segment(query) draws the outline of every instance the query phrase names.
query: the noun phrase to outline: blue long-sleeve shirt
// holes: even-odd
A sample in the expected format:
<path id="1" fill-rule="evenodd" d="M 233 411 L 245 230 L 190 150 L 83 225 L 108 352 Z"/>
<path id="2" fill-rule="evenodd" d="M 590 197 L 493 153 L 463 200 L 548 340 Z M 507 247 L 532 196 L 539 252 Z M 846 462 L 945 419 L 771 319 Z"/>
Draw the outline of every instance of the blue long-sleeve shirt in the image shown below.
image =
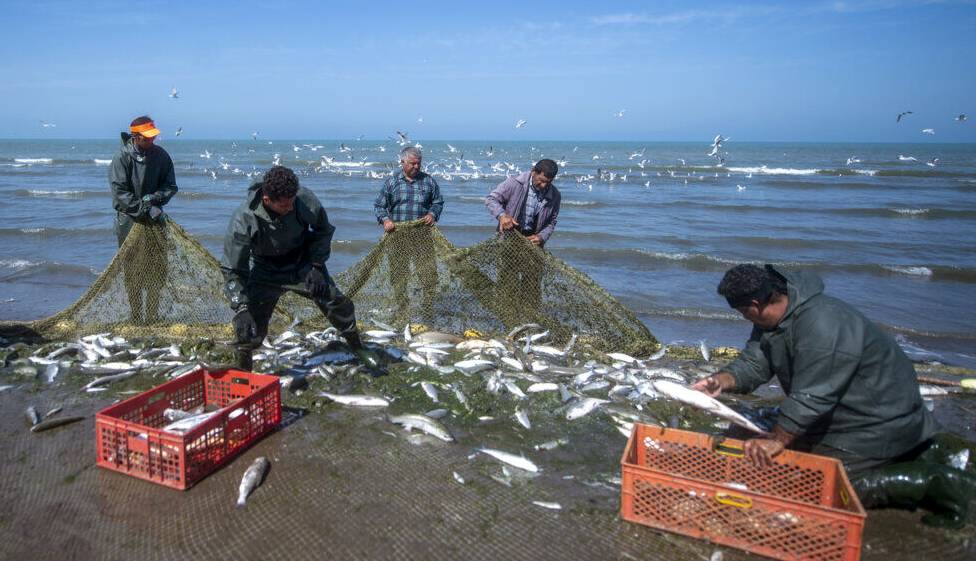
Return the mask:
<path id="1" fill-rule="evenodd" d="M 374 203 L 374 211 L 378 222 L 382 223 L 386 218 L 396 222 L 400 222 L 418 219 L 430 213 L 434 216 L 435 220 L 439 220 L 444 204 L 438 184 L 433 177 L 420 171 L 412 182 L 407 180 L 403 172 L 400 170 L 385 181 Z"/>

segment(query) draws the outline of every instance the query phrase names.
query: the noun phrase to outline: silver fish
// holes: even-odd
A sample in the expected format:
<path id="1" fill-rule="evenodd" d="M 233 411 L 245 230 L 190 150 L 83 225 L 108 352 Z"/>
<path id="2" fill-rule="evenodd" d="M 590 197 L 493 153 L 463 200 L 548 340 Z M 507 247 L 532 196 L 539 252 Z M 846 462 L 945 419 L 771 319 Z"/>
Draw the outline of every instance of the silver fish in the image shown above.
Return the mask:
<path id="1" fill-rule="evenodd" d="M 213 411 L 211 412 L 206 412 L 184 418 L 164 426 L 163 430 L 170 432 L 188 432 L 210 419 L 220 411 Z"/>
<path id="2" fill-rule="evenodd" d="M 766 434 L 763 430 L 747 419 L 721 402 L 701 392 L 680 384 L 667 380 L 656 380 L 652 382 L 653 389 L 662 395 L 711 413 L 745 428 L 760 434 Z"/>
<path id="3" fill-rule="evenodd" d="M 449 411 L 443 408 L 435 409 L 426 412 L 425 415 L 433 419 L 440 419 L 448 415 Z"/>
<path id="4" fill-rule="evenodd" d="M 521 371 L 525 369 L 524 365 L 518 359 L 511 357 L 501 357 L 501 361 L 506 365 L 517 371 Z"/>
<path id="5" fill-rule="evenodd" d="M 45 413 L 42 418 L 46 419 L 62 411 L 63 407 L 59 406 L 57 406 Z"/>
<path id="6" fill-rule="evenodd" d="M 420 384 L 423 390 L 430 399 L 435 403 L 439 403 L 438 392 L 435 386 L 431 382 L 425 381 L 421 381 Z"/>
<path id="7" fill-rule="evenodd" d="M 455 471 L 456 472 L 452 472 L 454 479 L 459 483 L 463 485 L 465 484 L 465 481 L 461 475 L 460 475 Z"/>
<path id="8" fill-rule="evenodd" d="M 138 372 L 134 371 L 129 372 L 125 372 L 117 374 L 100 377 L 88 383 L 84 388 L 86 390 L 124 380 L 133 377 Z"/>
<path id="9" fill-rule="evenodd" d="M 32 426 L 35 426 L 42 421 L 41 420 L 40 416 L 35 406 L 32 405 L 27 407 L 26 412 L 25 412 L 28 420 Z"/>
<path id="10" fill-rule="evenodd" d="M 531 393 L 543 392 L 548 391 L 556 391 L 560 388 L 557 384 L 553 383 L 541 382 L 543 383 L 535 383 L 529 386 L 526 390 L 526 392 Z"/>
<path id="11" fill-rule="evenodd" d="M 710 353 L 708 347 L 703 339 L 699 344 L 699 349 L 703 358 L 706 362 L 710 362 Z"/>
<path id="12" fill-rule="evenodd" d="M 466 396 L 463 392 L 459 386 L 455 385 L 453 389 L 456 399 L 463 405 L 467 408 L 468 406 L 468 401 Z"/>
<path id="13" fill-rule="evenodd" d="M 63 417 L 56 417 L 45 420 L 31 427 L 31 433 L 37 433 L 61 426 L 79 421 L 84 420 L 85 416 L 65 416 Z"/>
<path id="14" fill-rule="evenodd" d="M 629 364 L 635 363 L 636 359 L 627 354 L 621 353 L 611 352 L 613 353 L 607 353 L 607 356 L 618 362 L 623 362 Z"/>
<path id="15" fill-rule="evenodd" d="M 543 450 L 551 450 L 568 443 L 568 440 L 564 438 L 558 438 L 558 439 L 541 443 L 533 446 L 534 449 L 538 451 Z"/>
<path id="16" fill-rule="evenodd" d="M 375 339 L 390 339 L 396 336 L 398 334 L 392 330 L 369 330 L 362 333 L 367 337 Z"/>
<path id="17" fill-rule="evenodd" d="M 270 466 L 270 462 L 267 458 L 262 456 L 257 458 L 247 469 L 242 478 L 239 488 L 239 493 L 236 505 L 240 507 L 245 505 L 248 497 L 261 483 Z"/>
<path id="18" fill-rule="evenodd" d="M 393 415 L 387 416 L 390 422 L 401 425 L 408 430 L 417 429 L 427 434 L 435 437 L 446 442 L 453 442 L 454 438 L 449 431 L 446 426 L 435 419 L 419 414 L 405 414 L 401 415 Z"/>
<path id="19" fill-rule="evenodd" d="M 522 409 L 518 409 L 514 416 L 519 423 L 524 427 L 531 430 L 532 426 L 526 410 Z"/>
<path id="20" fill-rule="evenodd" d="M 503 383 L 508 392 L 517 397 L 523 399 L 527 397 L 523 391 L 513 382 L 509 380 L 505 380 Z"/>
<path id="21" fill-rule="evenodd" d="M 44 372 L 41 377 L 45 383 L 50 384 L 52 383 L 59 373 L 60 369 L 59 365 L 56 361 L 47 365 Z"/>
<path id="22" fill-rule="evenodd" d="M 554 502 L 532 501 L 532 504 L 539 506 L 543 508 L 555 510 L 561 510 L 562 506 L 558 503 Z"/>
<path id="23" fill-rule="evenodd" d="M 360 394 L 349 394 L 343 395 L 326 392 L 320 392 L 318 396 L 325 397 L 340 404 L 347 405 L 365 407 L 385 407 L 389 406 L 389 401 L 383 397 Z"/>
<path id="24" fill-rule="evenodd" d="M 470 360 L 465 360 L 455 363 L 453 366 L 465 374 L 473 374 L 482 370 L 493 367 L 494 363 L 490 361 L 481 359 L 472 359 Z"/>
<path id="25" fill-rule="evenodd" d="M 665 355 L 667 351 L 667 346 L 662 344 L 662 348 L 658 351 L 652 354 L 647 360 L 650 361 L 655 361 L 661 359 Z"/>
<path id="26" fill-rule="evenodd" d="M 407 342 L 409 343 L 412 339 L 412 334 L 411 330 L 410 325 L 408 322 L 404 327 L 403 332 L 403 339 Z"/>
<path id="27" fill-rule="evenodd" d="M 495 449 L 485 448 L 479 448 L 478 452 L 491 456 L 502 462 L 517 468 L 537 474 L 540 470 L 534 463 L 523 456 L 517 456 L 513 454 Z"/>
<path id="28" fill-rule="evenodd" d="M 609 403 L 609 400 L 585 397 L 580 399 L 569 407 L 566 414 L 566 420 L 574 420 L 589 414 L 595 409 L 602 404 Z"/>

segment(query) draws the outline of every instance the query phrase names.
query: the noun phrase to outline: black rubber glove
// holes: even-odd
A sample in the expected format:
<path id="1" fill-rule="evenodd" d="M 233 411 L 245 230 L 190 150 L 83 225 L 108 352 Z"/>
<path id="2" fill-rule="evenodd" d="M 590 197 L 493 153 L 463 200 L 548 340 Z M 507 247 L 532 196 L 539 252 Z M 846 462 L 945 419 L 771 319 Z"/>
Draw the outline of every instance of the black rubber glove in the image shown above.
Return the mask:
<path id="1" fill-rule="evenodd" d="M 323 270 L 319 267 L 313 266 L 306 275 L 304 282 L 306 290 L 315 298 L 325 298 L 328 294 L 328 284 L 326 276 Z"/>
<path id="2" fill-rule="evenodd" d="M 149 207 L 148 214 L 149 218 L 154 221 L 161 221 L 163 216 L 163 210 L 158 206 L 153 205 Z"/>
<path id="3" fill-rule="evenodd" d="M 241 306 L 238 310 L 232 321 L 234 327 L 236 339 L 238 343 L 251 343 L 257 336 L 257 325 L 251 313 L 246 306 Z"/>

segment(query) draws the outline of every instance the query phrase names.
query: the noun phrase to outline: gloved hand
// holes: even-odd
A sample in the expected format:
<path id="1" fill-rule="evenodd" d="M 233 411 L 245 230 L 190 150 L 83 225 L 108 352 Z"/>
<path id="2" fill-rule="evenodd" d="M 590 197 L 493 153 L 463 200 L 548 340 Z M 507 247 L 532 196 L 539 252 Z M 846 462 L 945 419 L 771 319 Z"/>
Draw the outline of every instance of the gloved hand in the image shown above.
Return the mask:
<path id="1" fill-rule="evenodd" d="M 313 266 L 306 275 L 304 280 L 306 289 L 314 298 L 325 298 L 328 294 L 328 282 L 324 270 L 317 266 Z"/>
<path id="2" fill-rule="evenodd" d="M 241 306 L 238 310 L 232 321 L 234 328 L 236 338 L 238 343 L 251 343 L 257 336 L 257 326 L 253 316 L 246 306 Z"/>
<path id="3" fill-rule="evenodd" d="M 162 209 L 158 206 L 153 205 L 149 207 L 148 214 L 149 218 L 154 221 L 158 221 L 162 219 L 163 213 Z"/>

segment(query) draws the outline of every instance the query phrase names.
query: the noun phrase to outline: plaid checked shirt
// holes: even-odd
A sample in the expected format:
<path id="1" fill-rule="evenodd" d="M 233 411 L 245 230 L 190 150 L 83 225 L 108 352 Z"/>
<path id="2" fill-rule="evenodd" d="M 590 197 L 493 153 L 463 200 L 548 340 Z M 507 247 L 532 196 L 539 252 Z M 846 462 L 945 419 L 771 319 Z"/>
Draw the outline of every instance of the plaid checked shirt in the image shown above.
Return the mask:
<path id="1" fill-rule="evenodd" d="M 400 222 L 418 219 L 430 212 L 438 221 L 444 204 L 436 179 L 425 173 L 419 171 L 413 182 L 407 181 L 401 169 L 391 177 L 386 180 L 374 203 L 374 211 L 378 222 L 382 223 L 387 217 L 394 222 Z"/>

